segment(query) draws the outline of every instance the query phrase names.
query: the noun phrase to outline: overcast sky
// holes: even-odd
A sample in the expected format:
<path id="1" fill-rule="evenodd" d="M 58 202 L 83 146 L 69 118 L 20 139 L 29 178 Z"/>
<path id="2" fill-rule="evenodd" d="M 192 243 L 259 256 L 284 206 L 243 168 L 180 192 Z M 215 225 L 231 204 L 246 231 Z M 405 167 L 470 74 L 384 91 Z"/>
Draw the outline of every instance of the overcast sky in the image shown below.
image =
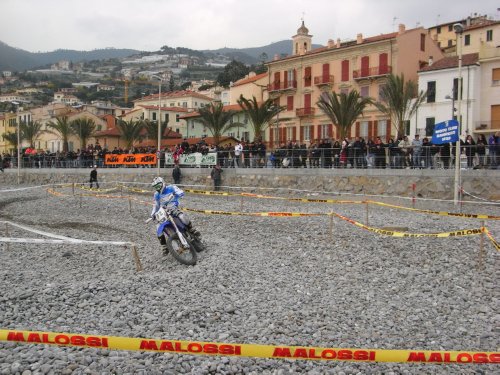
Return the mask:
<path id="1" fill-rule="evenodd" d="M 475 13 L 488 15 L 498 20 L 500 16 L 498 0 L 331 0 L 0 0 L 0 40 L 11 46 L 34 52 L 61 49 L 89 50 L 110 47 L 155 51 L 164 45 L 197 49 L 204 49 L 260 47 L 293 36 L 300 25 L 302 16 L 313 37 L 313 43 L 325 45 L 329 39 L 355 39 L 357 32 L 369 36 L 396 31 L 398 23 L 404 23 L 408 29 L 420 25 L 427 27 L 464 18 Z"/>

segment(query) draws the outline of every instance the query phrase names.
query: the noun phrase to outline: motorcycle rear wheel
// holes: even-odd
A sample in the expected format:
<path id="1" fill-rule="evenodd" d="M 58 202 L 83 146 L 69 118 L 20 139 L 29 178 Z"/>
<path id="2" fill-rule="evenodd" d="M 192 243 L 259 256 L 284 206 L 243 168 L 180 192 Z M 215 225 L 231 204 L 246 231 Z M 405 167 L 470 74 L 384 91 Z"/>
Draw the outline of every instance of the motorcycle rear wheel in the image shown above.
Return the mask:
<path id="1" fill-rule="evenodd" d="M 176 233 L 171 236 L 167 238 L 166 244 L 170 252 L 175 259 L 181 263 L 187 265 L 195 265 L 197 261 L 197 252 L 191 244 L 187 249 L 183 246 L 177 234 Z"/>

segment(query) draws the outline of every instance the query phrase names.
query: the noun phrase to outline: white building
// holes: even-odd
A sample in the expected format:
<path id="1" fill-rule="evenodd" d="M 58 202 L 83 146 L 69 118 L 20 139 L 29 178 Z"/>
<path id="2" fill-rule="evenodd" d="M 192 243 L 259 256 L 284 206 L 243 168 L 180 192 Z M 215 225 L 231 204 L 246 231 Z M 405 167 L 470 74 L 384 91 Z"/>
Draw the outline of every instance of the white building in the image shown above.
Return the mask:
<path id="1" fill-rule="evenodd" d="M 426 99 L 410 122 L 410 136 L 418 134 L 422 137 L 432 137 L 434 125 L 453 118 L 458 119 L 458 56 L 446 57 L 431 64 L 418 72 L 418 82 L 419 90 L 428 91 Z M 476 125 L 480 119 L 480 79 L 481 70 L 478 53 L 462 55 L 462 73 L 461 132 L 460 136 L 464 139 L 467 134 L 473 135 Z"/>

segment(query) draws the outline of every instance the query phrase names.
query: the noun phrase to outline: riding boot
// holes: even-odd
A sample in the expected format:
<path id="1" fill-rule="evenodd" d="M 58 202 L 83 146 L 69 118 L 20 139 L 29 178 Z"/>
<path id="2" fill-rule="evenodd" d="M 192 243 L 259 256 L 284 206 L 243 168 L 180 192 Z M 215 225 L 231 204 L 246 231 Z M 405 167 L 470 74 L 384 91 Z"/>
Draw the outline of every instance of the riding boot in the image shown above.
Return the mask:
<path id="1" fill-rule="evenodd" d="M 191 223 L 187 226 L 187 230 L 197 239 L 200 239 L 201 235 L 201 234 L 198 230 L 193 227 L 192 223 Z"/>

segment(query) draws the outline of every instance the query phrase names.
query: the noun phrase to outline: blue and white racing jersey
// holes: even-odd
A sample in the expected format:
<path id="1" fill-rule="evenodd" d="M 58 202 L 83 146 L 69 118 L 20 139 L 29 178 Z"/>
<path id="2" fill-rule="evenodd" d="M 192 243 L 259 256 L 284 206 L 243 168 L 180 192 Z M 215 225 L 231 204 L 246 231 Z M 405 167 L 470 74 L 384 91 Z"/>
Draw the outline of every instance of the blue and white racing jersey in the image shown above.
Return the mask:
<path id="1" fill-rule="evenodd" d="M 168 185 L 163 188 L 161 192 L 155 192 L 154 197 L 155 205 L 153 208 L 151 215 L 152 216 L 158 211 L 160 207 L 174 206 L 178 208 L 180 198 L 184 197 L 184 191 L 179 188 L 175 185 Z"/>

